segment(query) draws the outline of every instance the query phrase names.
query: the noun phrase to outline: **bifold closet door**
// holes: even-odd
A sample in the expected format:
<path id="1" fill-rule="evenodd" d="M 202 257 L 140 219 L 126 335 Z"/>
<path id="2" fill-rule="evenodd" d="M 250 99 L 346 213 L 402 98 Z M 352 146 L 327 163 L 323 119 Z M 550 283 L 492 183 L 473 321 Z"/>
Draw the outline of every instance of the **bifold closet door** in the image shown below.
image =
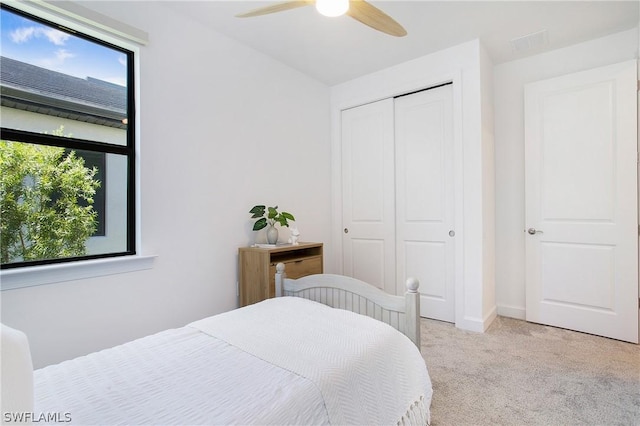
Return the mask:
<path id="1" fill-rule="evenodd" d="M 396 292 L 395 253 L 394 158 L 393 127 L 393 98 L 342 111 L 342 178 L 343 212 L 343 274 L 372 284 L 392 294 Z"/>
<path id="2" fill-rule="evenodd" d="M 396 233 L 396 266 L 398 287 L 410 276 L 418 278 L 420 282 L 421 302 L 421 315 L 427 317 L 450 322 L 455 322 L 454 251 L 455 238 L 454 219 L 454 189 L 452 85 L 447 85 L 396 98 L 394 104 L 395 127 Z"/>

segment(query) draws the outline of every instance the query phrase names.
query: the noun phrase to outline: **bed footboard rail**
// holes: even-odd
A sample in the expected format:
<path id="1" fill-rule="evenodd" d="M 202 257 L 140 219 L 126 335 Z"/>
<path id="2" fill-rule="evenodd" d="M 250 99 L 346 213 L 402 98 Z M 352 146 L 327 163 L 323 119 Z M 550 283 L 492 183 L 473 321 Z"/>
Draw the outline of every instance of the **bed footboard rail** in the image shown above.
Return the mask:
<path id="1" fill-rule="evenodd" d="M 329 274 L 315 274 L 296 279 L 286 278 L 285 264 L 277 263 L 275 281 L 276 289 L 276 297 L 287 296 L 294 296 L 309 299 L 336 308 L 348 310 L 356 313 L 366 315 L 390 325 L 409 337 L 420 350 L 420 306 L 419 281 L 414 278 L 408 278 L 406 282 L 407 291 L 404 296 L 391 295 L 370 284 L 354 278 L 341 275 Z"/>

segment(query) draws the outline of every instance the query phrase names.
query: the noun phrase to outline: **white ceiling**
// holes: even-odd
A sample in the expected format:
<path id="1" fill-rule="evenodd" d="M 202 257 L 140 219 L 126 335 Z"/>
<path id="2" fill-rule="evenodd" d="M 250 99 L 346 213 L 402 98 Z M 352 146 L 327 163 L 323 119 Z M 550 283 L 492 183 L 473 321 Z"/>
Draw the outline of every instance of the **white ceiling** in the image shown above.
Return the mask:
<path id="1" fill-rule="evenodd" d="M 235 18 L 235 14 L 277 2 L 234 1 L 184 1 L 163 3 L 177 12 L 187 15 L 228 36 L 239 41 L 329 85 L 333 85 L 476 38 L 480 39 L 495 64 L 554 49 L 638 26 L 640 20 L 639 1 L 634 1 L 378 1 L 370 1 L 403 25 L 408 32 L 407 37 L 395 38 L 374 30 L 347 16 L 329 18 L 318 15 L 313 5 L 274 14 L 250 18 Z M 510 40 L 545 30 L 545 44 L 525 51 L 515 51 Z"/>

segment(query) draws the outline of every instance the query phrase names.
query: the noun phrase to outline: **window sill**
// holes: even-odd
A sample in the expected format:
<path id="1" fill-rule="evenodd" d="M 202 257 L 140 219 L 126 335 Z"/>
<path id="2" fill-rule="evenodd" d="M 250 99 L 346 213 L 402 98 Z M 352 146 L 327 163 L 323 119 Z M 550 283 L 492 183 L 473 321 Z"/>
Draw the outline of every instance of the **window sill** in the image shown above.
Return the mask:
<path id="1" fill-rule="evenodd" d="M 10 269 L 0 271 L 0 291 L 55 283 L 131 272 L 149 269 L 153 267 L 155 256 L 126 256 L 77 262 L 56 264 L 41 266 Z"/>

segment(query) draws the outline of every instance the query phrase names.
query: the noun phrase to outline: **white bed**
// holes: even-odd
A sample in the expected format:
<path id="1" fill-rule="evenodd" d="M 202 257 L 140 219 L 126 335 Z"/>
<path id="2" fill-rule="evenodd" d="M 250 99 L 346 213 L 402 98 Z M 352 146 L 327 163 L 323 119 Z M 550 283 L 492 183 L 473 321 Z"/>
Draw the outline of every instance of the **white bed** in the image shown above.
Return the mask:
<path id="1" fill-rule="evenodd" d="M 412 281 L 406 297 L 386 295 L 362 282 L 336 275 L 317 275 L 294 280 L 285 279 L 284 265 L 278 265 L 277 293 L 303 297 L 279 297 L 192 323 L 182 328 L 168 330 L 115 347 L 37 370 L 33 374 L 33 406 L 29 405 L 29 377 L 18 379 L 12 390 L 7 388 L 3 377 L 3 412 L 31 412 L 35 422 L 47 417 L 75 424 L 428 424 L 430 418 L 431 384 L 424 361 L 418 349 L 419 329 L 415 329 L 418 309 L 417 282 Z M 5 355 L 8 339 L 3 325 L 3 372 L 11 358 L 24 365 L 24 357 Z M 21 388 L 25 388 L 26 400 L 15 402 Z M 381 322 L 350 310 L 381 317 Z M 410 339 L 393 328 L 409 333 Z M 326 304 L 344 307 L 335 310 Z M 13 396 L 5 401 L 5 391 Z"/>

